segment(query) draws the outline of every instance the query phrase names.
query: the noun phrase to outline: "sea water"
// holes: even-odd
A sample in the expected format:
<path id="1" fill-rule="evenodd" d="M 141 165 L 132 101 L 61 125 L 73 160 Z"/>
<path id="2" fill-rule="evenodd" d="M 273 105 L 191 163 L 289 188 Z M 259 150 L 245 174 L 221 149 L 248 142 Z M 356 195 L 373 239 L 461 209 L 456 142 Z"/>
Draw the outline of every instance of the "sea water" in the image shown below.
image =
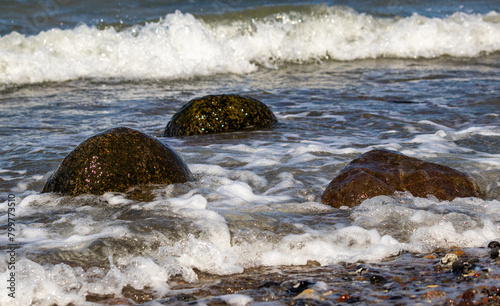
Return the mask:
<path id="1" fill-rule="evenodd" d="M 419 256 L 440 248 L 464 248 L 476 253 L 500 236 L 500 9 L 499 1 L 418 1 L 329 1 L 325 2 L 255 1 L 175 1 L 171 2 L 97 1 L 80 2 L 57 0 L 45 2 L 10 1 L 0 4 L 0 65 L 1 151 L 0 170 L 1 209 L 0 300 L 2 305 L 88 304 L 88 294 L 121 298 L 125 290 L 147 288 L 155 301 L 170 295 L 181 282 L 200 284 L 190 291 L 194 294 L 203 287 L 203 276 L 220 280 L 256 269 L 277 269 L 284 266 L 302 267 L 314 262 L 326 268 L 341 264 L 380 263 L 406 252 Z M 141 198 L 128 193 L 70 196 L 40 193 L 45 181 L 69 152 L 90 136 L 120 125 L 146 132 L 178 151 L 196 177 L 196 182 L 146 187 Z M 375 197 L 354 208 L 334 208 L 321 204 L 320 195 L 331 180 L 355 157 L 377 147 L 392 150 L 414 157 L 449 166 L 471 175 L 485 193 L 485 197 L 440 201 L 431 196 L 422 199 L 407 193 Z M 230 92 L 256 98 L 269 106 L 280 123 L 270 130 L 174 138 L 162 137 L 164 127 L 179 108 L 193 98 Z M 255 297 L 246 293 L 219 296 L 221 300 L 234 305 L 249 304 Z M 15 268 L 15 300 L 9 293 L 10 266 Z M 320 289 L 327 290 L 330 285 L 315 278 Z M 15 245 L 14 256 L 8 252 Z"/>

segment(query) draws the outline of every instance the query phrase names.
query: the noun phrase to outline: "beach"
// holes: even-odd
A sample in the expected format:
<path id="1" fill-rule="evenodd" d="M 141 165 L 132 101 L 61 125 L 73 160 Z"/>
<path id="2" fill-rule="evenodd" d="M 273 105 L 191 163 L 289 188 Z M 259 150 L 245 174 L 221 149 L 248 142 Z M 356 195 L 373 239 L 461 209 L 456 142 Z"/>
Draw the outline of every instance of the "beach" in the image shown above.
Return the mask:
<path id="1" fill-rule="evenodd" d="M 2 144 L 0 151 L 1 228 L 0 243 L 0 305 L 192 304 L 197 305 L 253 305 L 422 304 L 498 305 L 500 264 L 489 243 L 500 240 L 500 7 L 499 1 L 404 2 L 400 1 L 336 1 L 300 3 L 281 1 L 189 1 L 159 2 L 108 1 L 79 3 L 53 0 L 43 5 L 14 0 L 0 4 L 0 129 Z M 196 180 L 178 184 L 142 186 L 126 192 L 108 192 L 102 195 L 41 193 L 46 181 L 69 153 L 88 138 L 121 125 L 140 131 L 175 149 L 193 174 Z M 482 196 L 440 201 L 434 196 L 417 197 L 405 191 L 371 198 L 352 208 L 323 205 L 320 197 L 331 180 L 356 157 L 373 149 L 384 149 L 454 168 L 469 175 L 482 190 Z M 174 114 L 193 98 L 232 93 L 256 99 L 267 105 L 279 121 L 274 128 L 205 135 L 164 137 L 164 129 Z M 456 264 L 441 261 L 449 254 L 457 254 Z"/>

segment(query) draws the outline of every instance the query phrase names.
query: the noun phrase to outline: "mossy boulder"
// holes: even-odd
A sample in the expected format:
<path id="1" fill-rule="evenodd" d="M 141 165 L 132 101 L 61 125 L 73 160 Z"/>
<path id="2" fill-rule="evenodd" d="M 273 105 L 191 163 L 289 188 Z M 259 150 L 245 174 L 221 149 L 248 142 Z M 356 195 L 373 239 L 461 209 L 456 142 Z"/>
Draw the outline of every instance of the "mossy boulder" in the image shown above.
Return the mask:
<path id="1" fill-rule="evenodd" d="M 175 113 L 165 129 L 164 136 L 186 136 L 202 134 L 209 134 L 236 131 L 262 129 L 273 127 L 277 123 L 277 119 L 272 112 L 264 103 L 252 98 L 236 95 L 210 95 L 201 98 L 193 99 L 182 107 L 179 111 Z"/>
<path id="2" fill-rule="evenodd" d="M 353 207 L 365 200 L 380 195 L 392 195 L 397 191 L 409 191 L 413 196 L 422 197 L 432 195 L 441 200 L 452 200 L 457 197 L 477 197 L 481 194 L 478 186 L 465 174 L 449 167 L 416 159 L 393 151 L 385 150 L 372 150 L 356 158 L 343 169 L 338 176 L 333 179 L 327 187 L 322 196 L 322 203 L 335 207 L 345 206 Z"/>
<path id="3" fill-rule="evenodd" d="M 105 131 L 90 138 L 85 141 L 67 155 L 47 181 L 41 193 L 52 192 L 74 195 L 89 193 L 99 195 L 109 191 L 124 192 L 135 185 L 156 184 L 165 184 L 182 183 L 192 180 L 193 176 L 185 163 L 173 149 L 157 140 L 139 131 L 124 127 L 120 127 Z"/>

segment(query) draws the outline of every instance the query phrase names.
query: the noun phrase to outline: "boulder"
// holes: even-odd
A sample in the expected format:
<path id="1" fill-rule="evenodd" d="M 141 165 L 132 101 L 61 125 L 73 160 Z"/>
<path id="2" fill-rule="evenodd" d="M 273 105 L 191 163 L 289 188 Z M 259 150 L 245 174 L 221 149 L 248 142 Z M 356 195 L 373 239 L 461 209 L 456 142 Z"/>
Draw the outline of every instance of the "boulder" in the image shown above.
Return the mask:
<path id="1" fill-rule="evenodd" d="M 480 196 L 480 191 L 477 185 L 465 174 L 449 167 L 416 159 L 393 151 L 385 150 L 372 150 L 356 158 L 343 169 L 338 176 L 333 179 L 327 187 L 322 196 L 322 203 L 335 207 L 345 206 L 353 207 L 365 200 L 380 195 L 393 195 L 395 191 L 409 191 L 413 196 L 422 197 L 432 195 L 441 200 L 452 200 L 456 197 Z"/>
<path id="2" fill-rule="evenodd" d="M 47 181 L 41 193 L 52 192 L 74 195 L 89 193 L 99 195 L 109 191 L 122 192 L 136 185 L 153 184 L 165 184 L 182 183 L 192 180 L 193 176 L 185 163 L 173 149 L 157 140 L 139 131 L 124 127 L 120 127 L 105 131 L 90 138 L 85 141 L 67 155 Z"/>
<path id="3" fill-rule="evenodd" d="M 269 128 L 277 124 L 277 120 L 273 113 L 264 103 L 252 98 L 235 95 L 210 95 L 192 100 L 186 104 L 178 111 L 173 115 L 164 132 L 164 136 L 187 136 L 201 134 L 209 134 L 235 131 L 260 129 Z"/>

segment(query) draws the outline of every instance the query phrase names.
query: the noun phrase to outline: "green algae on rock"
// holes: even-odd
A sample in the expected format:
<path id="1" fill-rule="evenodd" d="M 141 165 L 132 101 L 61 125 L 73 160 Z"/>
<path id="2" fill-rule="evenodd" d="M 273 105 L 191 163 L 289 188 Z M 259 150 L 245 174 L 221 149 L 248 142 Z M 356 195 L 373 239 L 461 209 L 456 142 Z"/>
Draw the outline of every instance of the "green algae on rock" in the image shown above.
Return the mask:
<path id="1" fill-rule="evenodd" d="M 269 108 L 263 103 L 253 98 L 236 95 L 210 95 L 201 98 L 193 99 L 182 107 L 179 111 L 175 113 L 165 129 L 164 136 L 174 137 L 177 136 L 186 136 L 202 134 L 209 134 L 236 131 L 263 129 L 272 127 L 277 124 L 277 119 Z"/>
<path id="2" fill-rule="evenodd" d="M 173 149 L 148 135 L 133 129 L 122 127 L 118 127 L 93 136 L 82 143 L 74 150 L 67 155 L 47 181 L 41 193 L 52 192 L 74 195 L 89 193 L 99 195 L 109 191 L 124 192 L 135 185 L 156 184 L 165 184 L 182 183 L 193 180 L 193 176 L 186 164 Z"/>
<path id="3" fill-rule="evenodd" d="M 457 197 L 477 197 L 481 195 L 479 188 L 466 174 L 443 165 L 427 162 L 388 150 L 373 150 L 363 154 L 352 161 L 328 185 L 322 196 L 322 203 L 338 208 L 342 206 L 354 207 L 367 199 L 380 195 L 392 195 L 397 191 L 410 191 L 413 196 L 422 197 L 432 195 L 441 200 L 452 200 Z"/>

